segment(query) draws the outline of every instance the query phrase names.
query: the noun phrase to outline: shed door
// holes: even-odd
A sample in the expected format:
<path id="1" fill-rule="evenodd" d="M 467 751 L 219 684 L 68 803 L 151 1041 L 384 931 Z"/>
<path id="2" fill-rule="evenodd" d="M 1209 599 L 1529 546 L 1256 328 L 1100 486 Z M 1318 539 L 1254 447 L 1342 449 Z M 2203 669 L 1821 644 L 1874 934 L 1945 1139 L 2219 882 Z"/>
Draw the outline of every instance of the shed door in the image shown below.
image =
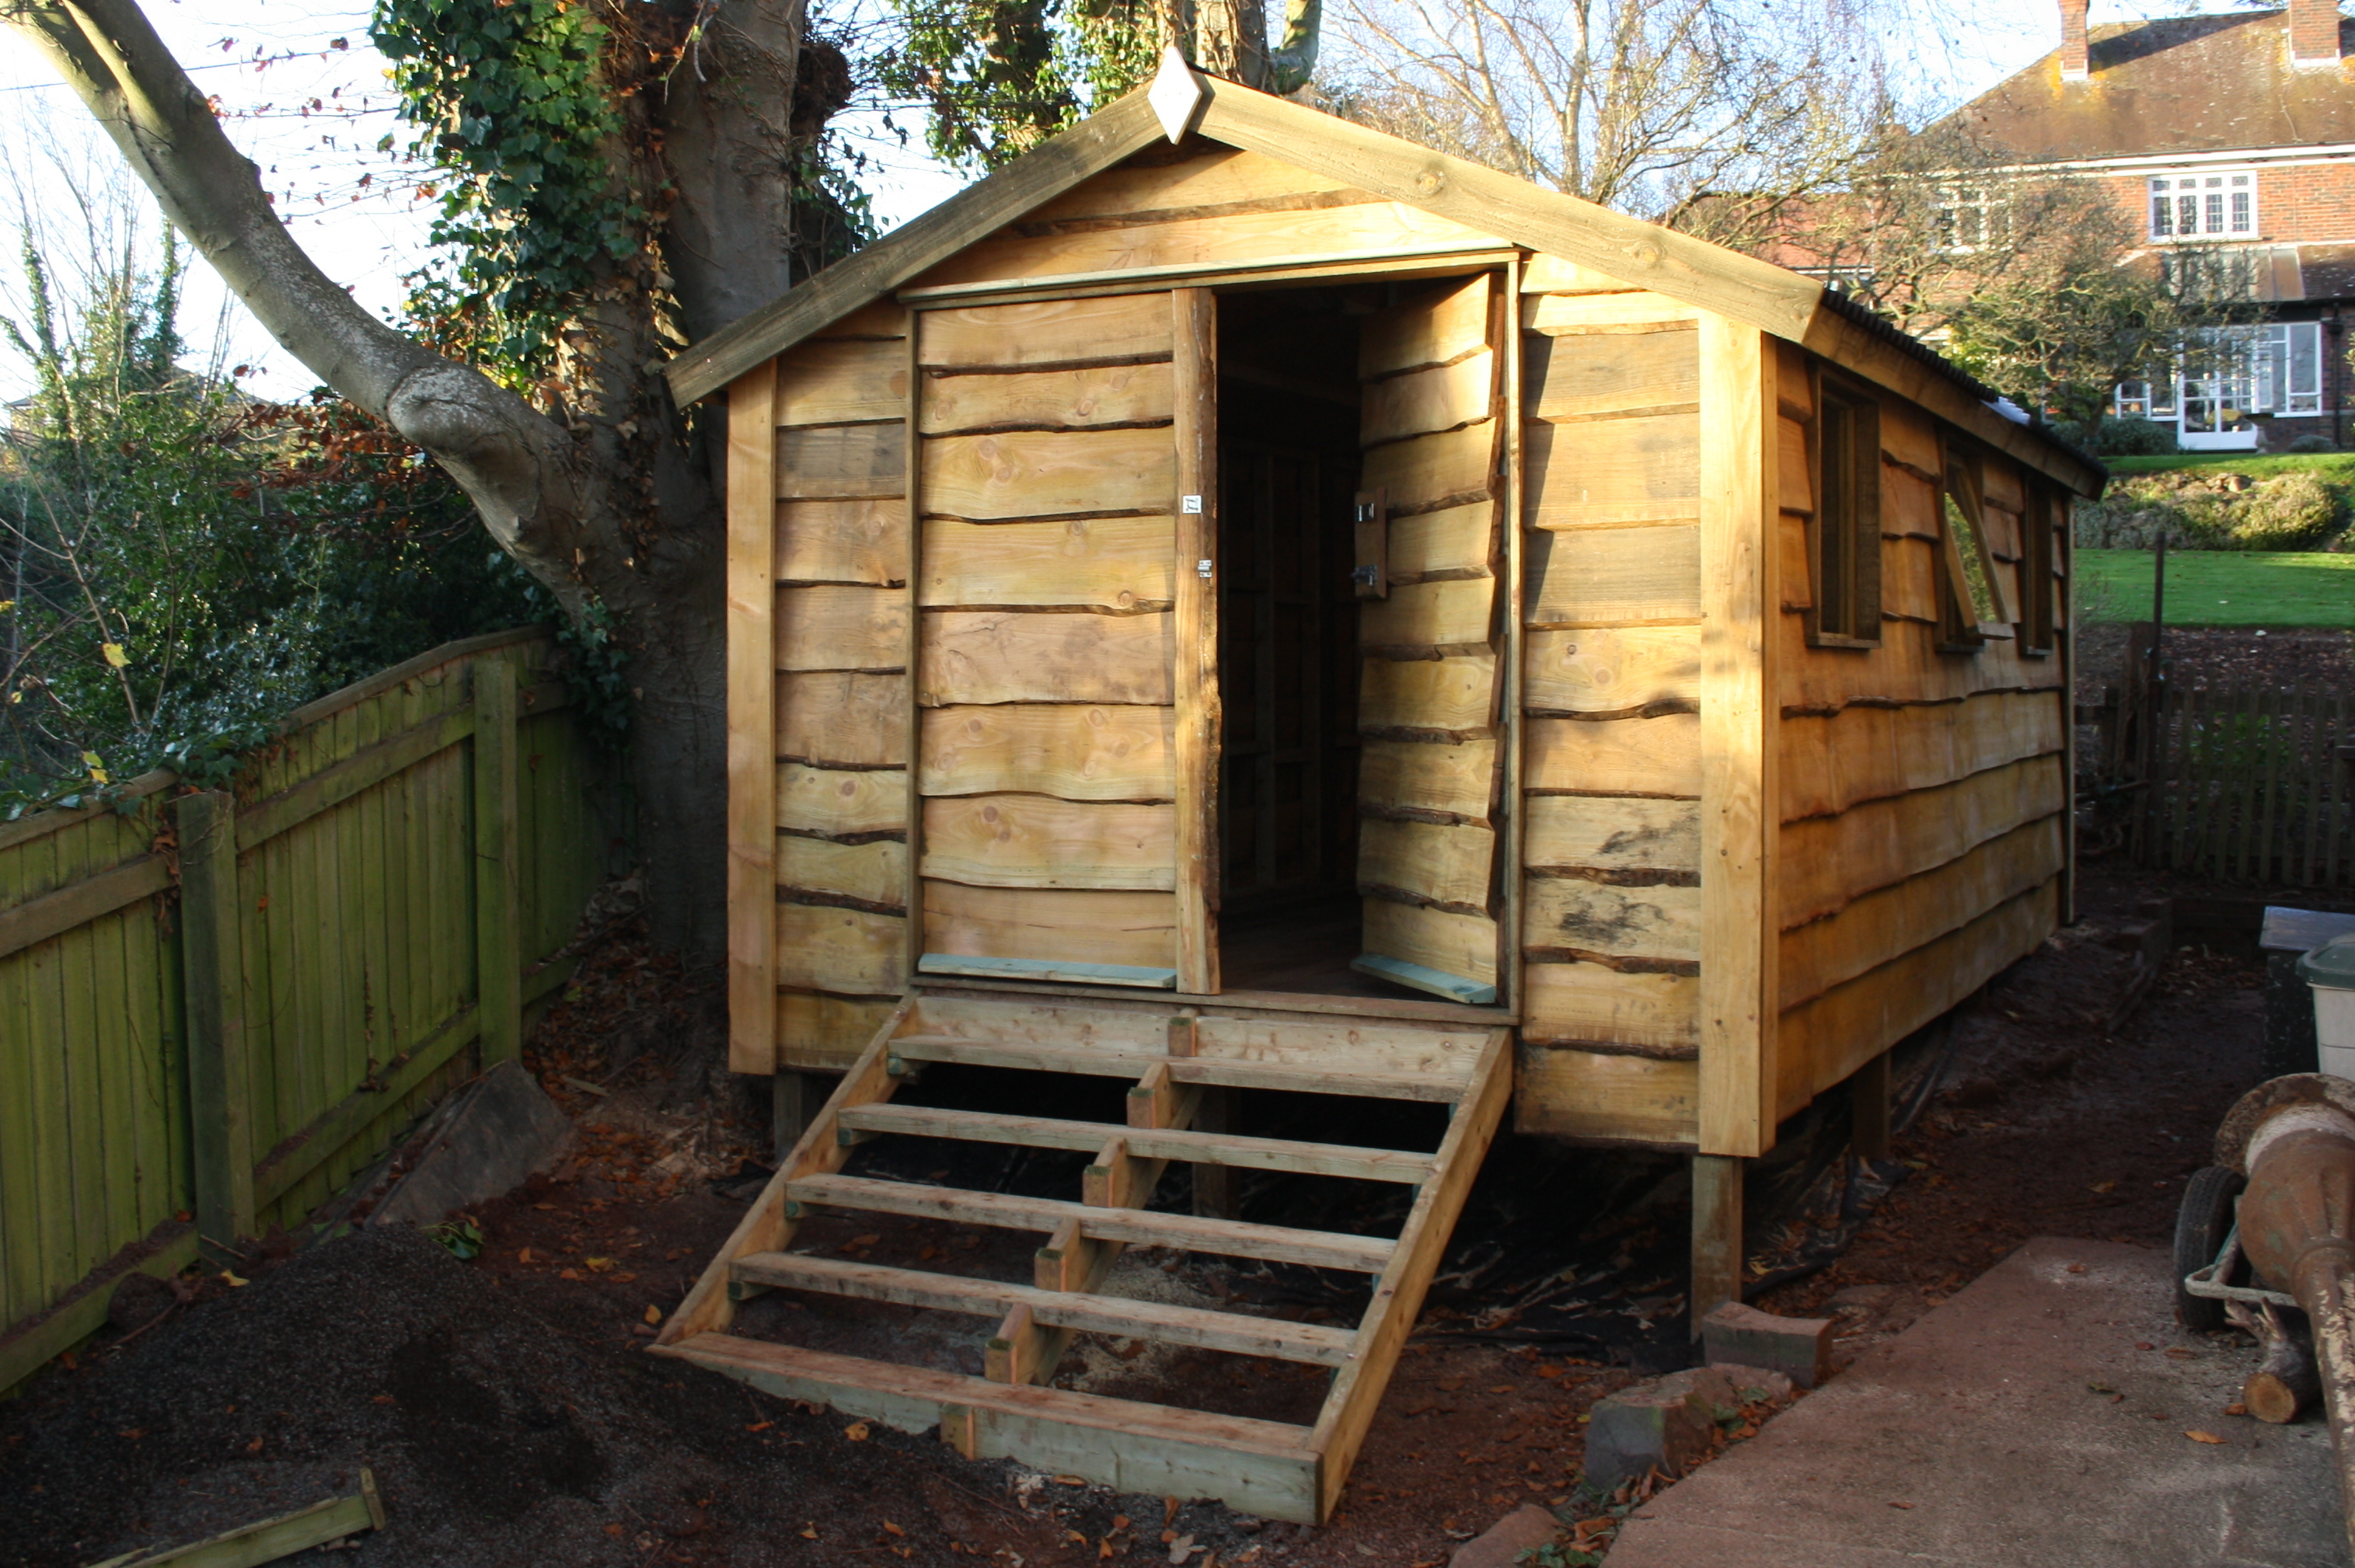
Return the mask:
<path id="1" fill-rule="evenodd" d="M 1207 503 L 1185 499 L 1214 493 L 1199 453 L 1208 448 L 1209 296 L 1181 291 L 932 310 L 917 314 L 916 453 L 911 478 L 919 525 L 915 906 L 919 972 L 1214 990 L 1202 791 L 1216 729 L 1215 665 L 1187 652 L 1208 640 Z"/>
<path id="2" fill-rule="evenodd" d="M 1504 747 L 1499 719 L 1503 651 L 1498 602 L 1502 309 L 1493 273 L 1447 283 L 1367 319 L 1360 336 L 1361 442 L 1365 449 L 1360 510 L 1360 845 L 1358 880 L 1365 906 L 1360 971 L 1455 1001 L 1485 1004 L 1498 999 L 1497 803 Z"/>

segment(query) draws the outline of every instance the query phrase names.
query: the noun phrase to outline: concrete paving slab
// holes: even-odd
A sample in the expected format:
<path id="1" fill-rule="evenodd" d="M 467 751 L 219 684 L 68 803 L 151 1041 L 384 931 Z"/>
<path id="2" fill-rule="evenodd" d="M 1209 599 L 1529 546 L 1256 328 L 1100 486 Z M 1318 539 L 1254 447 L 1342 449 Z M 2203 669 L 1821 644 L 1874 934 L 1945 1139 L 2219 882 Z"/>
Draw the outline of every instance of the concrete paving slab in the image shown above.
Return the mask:
<path id="1" fill-rule="evenodd" d="M 2222 1414 L 2258 1360 L 2254 1350 L 2221 1350 L 2174 1324 L 2167 1256 L 2144 1247 L 2038 1238 L 1777 1418 L 1758 1436 L 1672 1487 L 1632 1518 L 1609 1555 L 1608 1568 L 2348 1568 L 2350 1558 L 2328 1431 L 2318 1418 L 2284 1429 Z M 2223 1437 L 2222 1445 L 2187 1438 L 2187 1430 Z"/>

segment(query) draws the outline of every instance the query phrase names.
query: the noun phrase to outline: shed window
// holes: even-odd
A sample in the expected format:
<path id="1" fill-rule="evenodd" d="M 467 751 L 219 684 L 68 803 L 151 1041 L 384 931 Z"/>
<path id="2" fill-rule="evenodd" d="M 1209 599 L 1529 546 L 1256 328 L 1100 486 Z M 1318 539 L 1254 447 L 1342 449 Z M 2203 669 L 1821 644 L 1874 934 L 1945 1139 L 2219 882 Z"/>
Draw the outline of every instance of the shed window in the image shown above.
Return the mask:
<path id="1" fill-rule="evenodd" d="M 1878 645 L 1881 636 L 1881 569 L 1880 433 L 1877 404 L 1866 397 L 1827 382 L 1818 388 L 1816 432 L 1816 500 L 1812 528 L 1812 640 L 1821 645 Z"/>
<path id="2" fill-rule="evenodd" d="M 1981 490 L 1975 460 L 1951 454 L 1946 463 L 1942 499 L 1941 559 L 1944 591 L 1941 596 L 1941 646 L 1949 651 L 1970 651 L 1988 638 L 2010 639 L 2013 617 L 2007 609 L 1997 567 L 1987 545 Z"/>
<path id="3" fill-rule="evenodd" d="M 2054 493 L 2037 486 L 2029 490 L 2022 524 L 2021 559 L 2019 564 L 2022 588 L 2019 632 L 2020 652 L 2030 654 L 2048 654 L 2054 647 L 2056 623 L 2056 524 L 2063 513 Z"/>

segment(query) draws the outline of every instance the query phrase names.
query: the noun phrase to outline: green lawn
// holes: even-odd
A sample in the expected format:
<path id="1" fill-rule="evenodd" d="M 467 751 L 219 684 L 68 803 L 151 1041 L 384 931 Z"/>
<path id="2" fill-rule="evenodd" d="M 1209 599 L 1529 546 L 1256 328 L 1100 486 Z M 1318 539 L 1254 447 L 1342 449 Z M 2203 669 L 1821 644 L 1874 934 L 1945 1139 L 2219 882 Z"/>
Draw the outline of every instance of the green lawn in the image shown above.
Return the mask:
<path id="1" fill-rule="evenodd" d="M 2169 626 L 2355 629 L 2355 554 L 2170 551 L 2168 559 L 2165 619 Z M 2083 549 L 2076 550 L 2078 614 L 2088 624 L 2149 619 L 2153 555 L 2147 551 Z M 2295 462 L 2314 461 L 2291 458 L 2275 461 Z"/>
<path id="2" fill-rule="evenodd" d="M 2101 460 L 2114 475 L 2123 476 L 2176 470 L 2190 471 L 2214 469 L 2261 478 L 2289 471 L 2314 471 L 2328 481 L 2343 484 L 2355 482 L 2355 453 L 2293 454 L 2259 454 L 2248 452 L 2207 452 L 2160 456 L 2113 457 Z"/>

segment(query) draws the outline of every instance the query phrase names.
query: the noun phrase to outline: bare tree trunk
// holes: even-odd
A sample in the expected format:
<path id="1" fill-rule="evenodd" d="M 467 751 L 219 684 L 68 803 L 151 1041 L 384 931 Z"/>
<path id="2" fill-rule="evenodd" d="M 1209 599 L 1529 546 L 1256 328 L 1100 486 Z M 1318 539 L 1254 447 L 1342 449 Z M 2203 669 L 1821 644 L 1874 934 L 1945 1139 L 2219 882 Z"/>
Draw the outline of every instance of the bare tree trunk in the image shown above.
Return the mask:
<path id="1" fill-rule="evenodd" d="M 653 293 L 669 291 L 692 337 L 705 336 L 788 287 L 794 87 L 803 25 L 801 0 L 723 0 L 656 102 L 633 99 L 624 112 L 648 116 L 663 130 L 662 176 L 676 194 L 659 246 L 661 275 L 622 267 L 581 302 L 560 360 L 563 403 L 550 414 L 375 320 L 303 252 L 273 214 L 258 179 L 133 0 L 8 0 L 0 18 L 39 48 L 83 100 L 165 211 L 275 338 L 332 388 L 430 453 L 470 495 L 492 536 L 577 616 L 602 604 L 629 660 L 634 720 L 630 770 L 655 938 L 688 953 L 717 953 L 724 941 L 725 736 L 719 417 L 687 419 L 655 370 L 670 352 L 654 317 Z M 684 0 L 661 0 L 683 27 L 702 12 Z"/>

